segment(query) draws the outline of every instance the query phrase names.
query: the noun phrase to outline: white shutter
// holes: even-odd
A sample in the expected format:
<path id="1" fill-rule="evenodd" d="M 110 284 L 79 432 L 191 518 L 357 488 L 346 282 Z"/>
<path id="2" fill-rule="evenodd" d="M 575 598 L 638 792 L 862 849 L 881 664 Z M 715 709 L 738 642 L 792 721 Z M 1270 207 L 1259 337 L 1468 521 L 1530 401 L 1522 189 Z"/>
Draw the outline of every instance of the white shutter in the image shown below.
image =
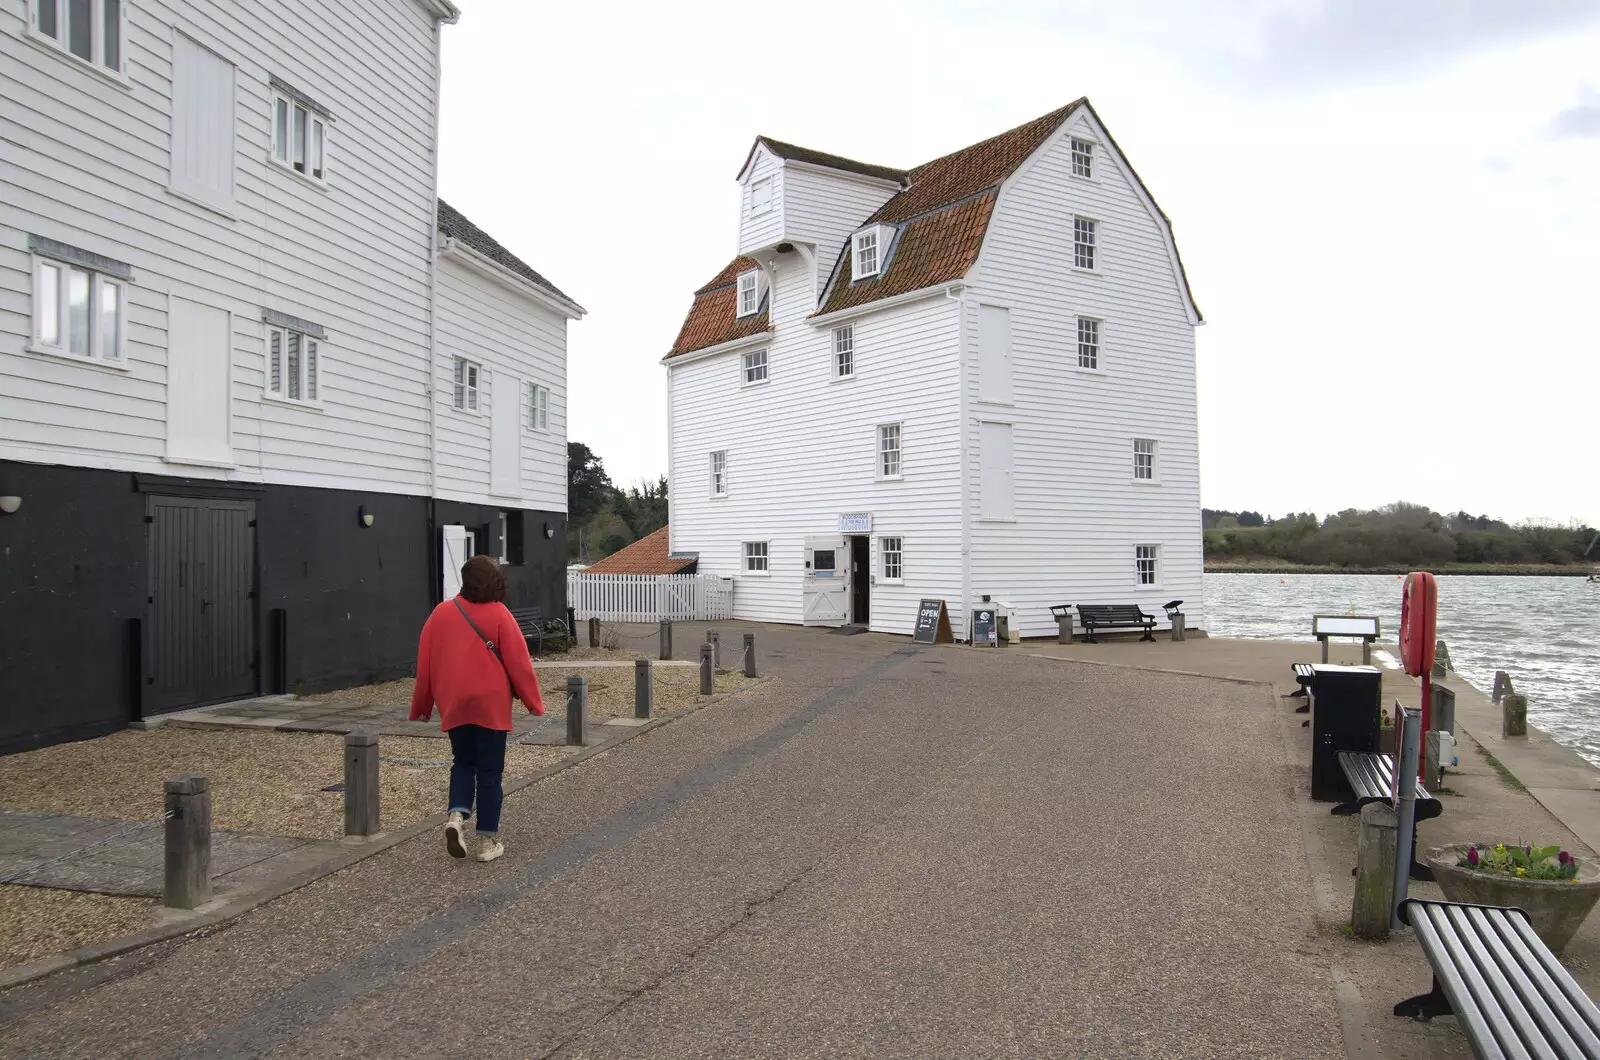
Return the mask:
<path id="1" fill-rule="evenodd" d="M 1013 488 L 1013 429 L 1011 424 L 984 422 L 980 425 L 980 518 L 1006 520 L 1013 518 L 1014 507 Z"/>
<path id="2" fill-rule="evenodd" d="M 235 66 L 179 32 L 174 34 L 171 133 L 171 182 L 173 189 L 220 208 L 229 210 L 234 204 L 235 106 Z"/>
<path id="3" fill-rule="evenodd" d="M 497 370 L 490 375 L 489 382 L 491 463 L 490 468 L 490 493 L 499 496 L 518 496 L 521 492 L 521 436 L 519 414 L 519 405 L 522 386 L 519 380 L 507 373 Z"/>
<path id="4" fill-rule="evenodd" d="M 1012 399 L 1012 373 L 1009 310 L 1003 307 L 980 305 L 978 309 L 979 373 L 979 399 L 983 401 L 1009 403 Z"/>

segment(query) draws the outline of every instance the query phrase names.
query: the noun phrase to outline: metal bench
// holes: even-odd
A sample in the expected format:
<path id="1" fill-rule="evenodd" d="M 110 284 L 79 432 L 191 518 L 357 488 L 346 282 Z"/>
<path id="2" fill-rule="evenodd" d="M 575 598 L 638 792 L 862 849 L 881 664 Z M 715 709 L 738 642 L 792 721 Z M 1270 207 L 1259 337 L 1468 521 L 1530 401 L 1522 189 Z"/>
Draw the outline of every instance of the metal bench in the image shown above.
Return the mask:
<path id="1" fill-rule="evenodd" d="M 1308 701 L 1296 707 L 1295 713 L 1308 713 L 1310 708 L 1309 698 L 1313 675 L 1313 665 L 1308 663 L 1293 663 L 1292 670 L 1299 687 L 1289 695 L 1293 697 L 1303 698 Z"/>
<path id="2" fill-rule="evenodd" d="M 557 639 L 570 639 L 572 633 L 567 627 L 565 621 L 558 619 L 545 620 L 539 607 L 508 608 L 528 646 L 530 653 L 537 655 L 541 654 L 546 640 Z M 559 627 L 559 631 L 551 630 L 551 626 Z"/>
<path id="3" fill-rule="evenodd" d="M 1522 909 L 1410 899 L 1401 903 L 1400 918 L 1413 928 L 1433 971 L 1432 990 L 1394 1005 L 1394 1014 L 1424 1021 L 1443 1015 L 1455 1015 L 1478 1058 L 1521 1057 L 1554 1057 L 1566 1060 L 1600 1057 L 1600 1011 L 1534 931 Z"/>
<path id="4" fill-rule="evenodd" d="M 1076 605 L 1080 622 L 1084 630 L 1081 643 L 1097 643 L 1094 634 L 1097 629 L 1126 628 L 1143 628 L 1142 641 L 1154 641 L 1153 632 L 1156 620 L 1136 605 Z M 1074 604 L 1051 605 L 1051 612 L 1058 620 L 1065 617 Z"/>
<path id="5" fill-rule="evenodd" d="M 1355 796 L 1353 801 L 1334 806 L 1330 812 L 1335 815 L 1355 815 L 1366 804 L 1376 802 L 1395 804 L 1395 756 L 1379 753 L 1339 752 L 1337 758 L 1341 769 Z M 1442 803 L 1419 782 L 1415 786 L 1415 824 L 1442 815 Z M 1433 870 L 1413 855 L 1409 870 L 1410 878 L 1427 881 L 1434 880 Z"/>

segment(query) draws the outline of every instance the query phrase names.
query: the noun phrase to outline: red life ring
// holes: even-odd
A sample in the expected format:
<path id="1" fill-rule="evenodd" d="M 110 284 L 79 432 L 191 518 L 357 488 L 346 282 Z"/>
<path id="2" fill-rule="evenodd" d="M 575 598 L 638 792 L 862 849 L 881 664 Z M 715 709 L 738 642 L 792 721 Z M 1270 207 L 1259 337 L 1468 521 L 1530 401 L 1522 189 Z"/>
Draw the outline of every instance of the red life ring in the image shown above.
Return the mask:
<path id="1" fill-rule="evenodd" d="M 1408 675 L 1423 676 L 1431 673 L 1434 661 L 1437 626 L 1437 603 L 1438 591 L 1436 579 L 1431 573 L 1415 572 L 1407 576 L 1404 581 L 1399 636 L 1402 665 Z"/>

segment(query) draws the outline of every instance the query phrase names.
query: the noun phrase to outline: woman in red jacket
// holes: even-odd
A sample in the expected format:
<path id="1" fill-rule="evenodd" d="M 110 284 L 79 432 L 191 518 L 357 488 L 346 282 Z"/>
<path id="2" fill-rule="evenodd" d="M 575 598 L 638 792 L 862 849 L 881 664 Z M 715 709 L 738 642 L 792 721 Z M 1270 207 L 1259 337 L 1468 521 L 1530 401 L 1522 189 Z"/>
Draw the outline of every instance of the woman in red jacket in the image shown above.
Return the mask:
<path id="1" fill-rule="evenodd" d="M 421 633 L 410 719 L 430 720 L 435 703 L 440 708 L 441 728 L 449 735 L 453 752 L 445 838 L 451 857 L 466 857 L 465 822 L 477 802 L 478 861 L 493 861 L 505 852 L 497 836 L 503 799 L 502 781 L 508 732 L 512 729 L 512 691 L 535 716 L 544 713 L 538 682 L 523 636 L 503 602 L 506 582 L 498 564 L 487 556 L 475 556 L 463 566 L 461 594 L 436 606 Z"/>

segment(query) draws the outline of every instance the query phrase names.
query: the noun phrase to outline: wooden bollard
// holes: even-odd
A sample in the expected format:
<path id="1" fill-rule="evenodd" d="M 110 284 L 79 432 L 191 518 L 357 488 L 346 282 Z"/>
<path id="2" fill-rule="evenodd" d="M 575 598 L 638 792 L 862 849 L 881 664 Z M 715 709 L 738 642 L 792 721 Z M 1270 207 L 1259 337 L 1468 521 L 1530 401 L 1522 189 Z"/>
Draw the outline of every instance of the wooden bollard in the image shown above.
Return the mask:
<path id="1" fill-rule="evenodd" d="M 1501 701 L 1502 713 L 1502 737 L 1527 737 L 1527 699 L 1524 695 L 1512 692 L 1505 695 Z"/>
<path id="2" fill-rule="evenodd" d="M 1436 640 L 1434 663 L 1431 676 L 1435 678 L 1443 678 L 1447 676 L 1451 668 L 1450 656 L 1444 639 Z"/>
<path id="3" fill-rule="evenodd" d="M 362 837 L 378 835 L 380 828 L 379 738 L 376 734 L 357 730 L 345 735 L 344 821 L 345 835 Z"/>
<path id="4" fill-rule="evenodd" d="M 572 746 L 585 746 L 587 742 L 587 679 L 581 675 L 574 674 L 568 677 L 567 684 L 566 718 L 567 728 L 567 745 Z"/>
<path id="5" fill-rule="evenodd" d="M 672 624 L 670 619 L 660 619 L 659 646 L 659 659 L 664 661 L 672 659 Z"/>
<path id="6" fill-rule="evenodd" d="M 208 779 L 203 775 L 188 773 L 169 778 L 164 785 L 165 809 L 169 815 L 165 822 L 164 881 L 164 905 L 169 908 L 194 909 L 206 904 L 211 898 L 211 801 Z"/>
<path id="7" fill-rule="evenodd" d="M 650 719 L 653 711 L 653 662 L 646 658 L 635 659 L 635 719 Z"/>
<path id="8" fill-rule="evenodd" d="M 1386 939 L 1390 934 L 1396 859 L 1398 823 L 1395 809 L 1386 803 L 1368 803 L 1361 810 L 1354 893 L 1351 922 L 1355 936 L 1365 939 Z"/>
<path id="9" fill-rule="evenodd" d="M 755 634 L 746 632 L 743 636 L 743 668 L 744 676 L 751 678 L 758 677 L 756 664 L 755 649 Z"/>
<path id="10" fill-rule="evenodd" d="M 720 634 L 715 630 L 708 630 L 706 634 L 707 642 L 712 646 L 712 661 L 714 670 L 721 670 L 720 653 Z"/>
<path id="11" fill-rule="evenodd" d="M 1504 696 L 1513 691 L 1512 682 L 1507 671 L 1496 671 L 1494 679 L 1492 698 L 1493 704 L 1500 704 Z"/>
<path id="12" fill-rule="evenodd" d="M 703 696 L 712 695 L 714 687 L 713 647 L 707 642 L 700 647 L 699 682 L 699 694 Z"/>
<path id="13" fill-rule="evenodd" d="M 600 645 L 600 621 L 598 617 L 591 617 L 588 621 L 588 636 L 590 648 L 598 648 Z"/>

